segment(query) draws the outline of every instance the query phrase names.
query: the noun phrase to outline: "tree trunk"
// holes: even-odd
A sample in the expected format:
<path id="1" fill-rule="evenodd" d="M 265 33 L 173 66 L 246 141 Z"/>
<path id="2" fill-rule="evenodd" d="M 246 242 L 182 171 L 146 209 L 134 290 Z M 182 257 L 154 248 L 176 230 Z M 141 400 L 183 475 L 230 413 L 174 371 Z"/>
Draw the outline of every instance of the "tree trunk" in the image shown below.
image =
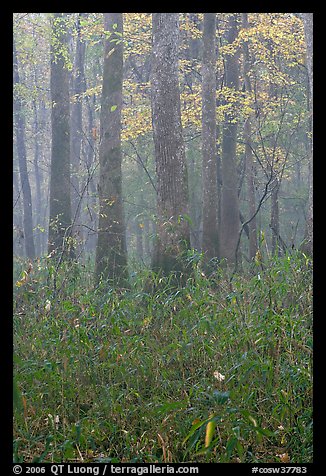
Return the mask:
<path id="1" fill-rule="evenodd" d="M 305 236 L 303 249 L 307 254 L 312 255 L 313 253 L 313 136 L 312 138 L 313 130 L 313 13 L 301 13 L 300 16 L 303 20 L 305 37 L 306 47 L 307 68 L 309 85 L 308 93 L 309 95 L 309 113 L 310 117 L 309 124 L 309 132 L 310 160 L 308 204 L 307 213 Z"/>
<path id="2" fill-rule="evenodd" d="M 123 43 L 121 39 L 123 32 L 123 18 L 122 13 L 104 13 L 104 28 L 107 35 L 105 42 L 100 124 L 100 175 L 98 191 L 99 195 L 99 214 L 98 237 L 96 252 L 95 276 L 97 281 L 103 280 L 111 280 L 114 285 L 125 285 L 128 278 L 127 262 L 126 233 L 122 199 L 122 183 L 121 164 L 122 160 L 121 141 L 122 86 L 123 80 Z"/>
<path id="3" fill-rule="evenodd" d="M 190 238 L 188 214 L 188 188 L 184 141 L 181 120 L 180 96 L 178 78 L 179 13 L 153 13 L 153 39 L 151 85 L 152 118 L 157 180 L 157 238 L 153 255 L 152 266 L 154 270 L 160 270 L 167 274 L 174 271 L 179 275 L 185 271 L 185 264 L 181 257 L 184 250 L 188 249 L 190 245 Z"/>
<path id="4" fill-rule="evenodd" d="M 86 191 L 87 201 L 87 217 L 86 222 L 89 227 L 94 230 L 98 228 L 98 217 L 96 212 L 97 198 L 97 192 L 94 178 L 95 156 L 96 144 L 98 140 L 97 131 L 94 121 L 93 109 L 95 109 L 96 102 L 95 101 L 95 95 L 92 98 L 86 97 L 87 115 L 87 129 L 88 139 L 85 144 L 85 162 L 88 176 L 87 177 L 88 183 Z M 92 252 L 96 250 L 97 234 L 90 230 L 88 230 L 86 239 L 85 248 L 88 252 Z M 87 88 L 87 83 L 85 87 Z"/>
<path id="5" fill-rule="evenodd" d="M 24 235 L 23 230 L 23 219 L 22 221 L 23 213 L 21 203 L 21 190 L 20 190 L 18 173 L 14 166 L 13 175 L 13 213 L 13 227 L 14 231 L 13 240 L 13 249 L 14 255 L 21 256 L 25 256 L 23 239 Z"/>
<path id="6" fill-rule="evenodd" d="M 51 94 L 51 113 L 52 135 L 51 162 L 50 195 L 49 227 L 48 248 L 49 253 L 56 253 L 60 259 L 61 256 L 65 258 L 73 256 L 72 245 L 70 238 L 72 221 L 71 221 L 70 166 L 70 126 L 69 122 L 70 116 L 69 74 L 66 56 L 68 51 L 68 45 L 66 17 L 64 13 L 55 13 L 52 22 L 51 63 L 51 76 L 50 80 Z"/>
<path id="7" fill-rule="evenodd" d="M 36 100 L 33 100 L 34 124 L 33 130 L 34 138 L 34 161 L 33 159 L 35 182 L 35 223 L 36 231 L 35 238 L 36 252 L 38 256 L 42 256 L 41 241 L 41 237 L 42 233 L 41 228 L 41 219 L 42 203 L 41 184 L 41 180 L 39 167 L 39 163 L 41 150 L 40 151 L 39 128 L 39 123 L 38 119 L 37 110 Z"/>
<path id="8" fill-rule="evenodd" d="M 190 238 L 191 248 L 197 250 L 201 250 L 202 236 L 202 197 L 198 191 L 198 182 L 200 182 L 200 192 L 202 188 L 201 179 L 201 174 L 199 179 L 198 167 L 197 169 L 196 165 L 196 161 L 197 149 L 190 148 L 188 149 L 187 164 L 188 179 L 189 197 L 189 213 L 191 221 L 190 234 Z"/>
<path id="9" fill-rule="evenodd" d="M 272 254 L 278 256 L 280 255 L 279 236 L 280 238 L 279 215 L 279 190 L 280 186 L 279 181 L 276 176 L 271 184 L 272 188 L 271 197 L 271 218 L 270 227 L 272 231 Z"/>
<path id="10" fill-rule="evenodd" d="M 202 250 L 204 254 L 206 263 L 213 258 L 218 256 L 218 234 L 217 213 L 218 209 L 217 174 L 217 152 L 216 141 L 217 137 L 216 128 L 216 63 L 217 59 L 216 48 L 216 13 L 204 13 L 203 46 L 202 81 L 202 170 L 203 192 L 203 233 Z"/>
<path id="11" fill-rule="evenodd" d="M 258 249 L 257 232 L 256 207 L 255 182 L 255 170 L 253 158 L 253 154 L 251 146 L 251 119 L 247 118 L 244 125 L 245 154 L 246 158 L 246 177 L 248 194 L 249 212 L 249 219 L 251 219 L 248 225 L 249 251 L 249 259 L 252 260 L 255 258 Z"/>
<path id="12" fill-rule="evenodd" d="M 238 177 L 236 163 L 237 119 L 234 114 L 227 113 L 223 125 L 222 150 L 222 184 L 221 229 L 220 254 L 221 258 L 226 260 L 226 264 L 229 265 L 236 263 L 236 249 L 238 244 L 240 219 L 239 214 Z M 239 83 L 239 77 L 238 54 L 225 54 L 225 86 L 238 91 Z M 230 15 L 229 23 L 226 34 L 227 43 L 231 44 L 236 40 L 238 32 L 237 23 L 237 18 L 234 14 Z"/>
<path id="13" fill-rule="evenodd" d="M 76 225 L 78 224 L 81 205 L 79 174 L 83 136 L 83 120 L 82 93 L 86 90 L 84 68 L 86 44 L 81 38 L 81 33 L 80 20 L 84 17 L 85 13 L 79 13 L 76 26 L 77 32 L 75 57 L 73 77 L 73 83 L 72 92 L 73 98 L 71 108 L 71 156 L 72 174 L 71 178 L 72 188 L 71 198 L 72 202 L 72 213 L 75 218 Z"/>
<path id="14" fill-rule="evenodd" d="M 14 120 L 14 124 L 16 139 L 16 144 L 22 193 L 23 199 L 23 208 L 24 212 L 23 216 L 24 238 L 26 257 L 30 259 L 35 259 L 35 250 L 33 232 L 32 198 L 31 189 L 28 175 L 27 164 L 27 158 L 25 142 L 25 121 L 22 101 L 19 95 L 19 91 L 15 91 L 15 95 L 13 103 Z M 13 82 L 14 86 L 19 86 L 20 82 L 17 53 L 16 51 L 15 42 L 13 44 Z"/>
<path id="15" fill-rule="evenodd" d="M 245 122 L 244 127 L 245 152 L 246 164 L 246 177 L 248 194 L 249 210 L 249 219 L 252 218 L 248 224 L 249 244 L 249 259 L 252 260 L 255 258 L 258 248 L 257 237 L 257 226 L 255 214 L 256 212 L 255 183 L 255 176 L 253 155 L 251 143 L 251 126 L 252 118 L 248 117 Z M 248 44 L 245 40 L 243 44 L 244 64 L 244 77 L 246 92 L 247 90 L 250 94 L 252 91 L 251 83 L 249 74 L 250 68 L 250 57 Z M 249 28 L 248 19 L 248 13 L 242 13 L 242 28 Z"/>
<path id="16" fill-rule="evenodd" d="M 143 236 L 142 227 L 143 225 L 139 216 L 137 216 L 134 220 L 134 232 L 136 236 L 136 247 L 137 259 L 143 262 L 144 255 L 143 244 Z"/>

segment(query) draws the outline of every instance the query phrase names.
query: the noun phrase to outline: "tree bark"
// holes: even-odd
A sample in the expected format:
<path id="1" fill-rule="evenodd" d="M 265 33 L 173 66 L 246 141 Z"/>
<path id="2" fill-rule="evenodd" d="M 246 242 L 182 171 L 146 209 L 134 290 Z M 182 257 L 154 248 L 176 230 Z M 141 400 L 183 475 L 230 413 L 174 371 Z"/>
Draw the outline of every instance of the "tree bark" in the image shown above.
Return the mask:
<path id="1" fill-rule="evenodd" d="M 27 167 L 27 158 L 25 142 L 25 121 L 22 101 L 17 90 L 13 102 L 14 124 L 16 139 L 16 144 L 19 167 L 20 180 L 21 184 L 23 200 L 23 228 L 26 257 L 30 259 L 35 259 L 35 250 L 33 232 L 32 196 Z M 19 86 L 20 82 L 17 53 L 16 51 L 15 40 L 13 43 L 13 82 L 14 86 Z"/>
<path id="2" fill-rule="evenodd" d="M 190 247 L 190 236 L 188 218 L 188 188 L 184 141 L 181 120 L 181 112 L 178 73 L 179 13 L 153 13 L 153 37 L 151 87 L 151 97 L 153 132 L 157 179 L 157 237 L 153 255 L 152 266 L 154 270 L 160 270 L 167 274 L 174 271 L 179 275 L 185 272 L 185 264 L 181 257 L 183 252 Z"/>
<path id="3" fill-rule="evenodd" d="M 202 250 L 207 264 L 211 259 L 219 256 L 218 249 L 218 225 L 217 221 L 218 203 L 218 195 L 217 186 L 218 182 L 217 171 L 217 149 L 216 142 L 217 138 L 216 119 L 216 63 L 217 59 L 216 44 L 216 13 L 204 13 L 203 43 L 202 84 L 202 169 L 203 195 L 202 199 L 203 207 L 203 229 Z"/>
<path id="4" fill-rule="evenodd" d="M 309 131 L 308 133 L 309 137 L 310 159 L 309 182 L 308 202 L 306 224 L 305 235 L 303 249 L 307 254 L 312 255 L 313 253 L 313 136 L 312 138 L 313 130 L 313 13 L 300 13 L 300 16 L 303 22 L 304 28 L 306 47 L 307 69 L 309 86 L 308 90 L 309 98 L 309 113 L 310 117 L 309 124 Z"/>
<path id="5" fill-rule="evenodd" d="M 49 253 L 56 253 L 60 257 L 68 258 L 73 256 L 73 247 L 70 239 L 71 233 L 71 223 L 70 164 L 70 122 L 69 72 L 67 62 L 68 44 L 66 18 L 65 13 L 55 13 L 52 22 L 51 55 L 51 76 L 50 80 L 51 96 L 51 114 L 52 136 L 51 161 L 50 194 L 49 226 L 48 249 Z"/>
<path id="6" fill-rule="evenodd" d="M 249 210 L 249 218 L 253 217 L 251 221 L 248 223 L 249 245 L 249 259 L 252 260 L 255 258 L 258 248 L 257 235 L 257 224 L 255 215 L 256 211 L 255 182 L 255 176 L 253 155 L 251 143 L 251 128 L 252 118 L 248 117 L 245 122 L 244 127 L 245 152 L 246 166 L 246 177 L 248 194 Z M 250 57 L 248 44 L 245 40 L 243 44 L 243 49 L 244 61 L 243 65 L 244 79 L 246 91 L 250 93 L 252 92 L 252 88 L 249 74 L 250 68 Z M 242 28 L 249 28 L 248 19 L 248 13 L 242 13 Z"/>
<path id="7" fill-rule="evenodd" d="M 231 265 L 236 263 L 236 252 L 240 229 L 238 186 L 238 177 L 236 165 L 237 118 L 231 113 L 227 113 L 223 125 L 222 150 L 222 183 L 221 226 L 220 257 L 226 260 L 226 265 Z M 238 52 L 225 55 L 225 86 L 233 89 L 238 90 L 239 86 L 239 77 Z M 226 36 L 227 43 L 231 44 L 236 40 L 238 32 L 237 21 L 236 15 L 230 15 Z"/>
<path id="8" fill-rule="evenodd" d="M 123 44 L 121 37 L 123 33 L 123 18 L 122 13 L 104 13 L 104 28 L 107 36 L 105 42 L 100 124 L 100 176 L 98 189 L 99 195 L 99 214 L 98 237 L 96 252 L 95 276 L 98 283 L 101 279 L 109 280 L 115 285 L 125 285 L 128 279 L 126 237 L 126 233 L 122 199 L 122 182 L 121 165 L 122 161 L 121 142 L 122 85 L 123 81 Z"/>
<path id="9" fill-rule="evenodd" d="M 80 20 L 86 15 L 80 12 L 77 21 L 76 29 L 77 31 L 76 46 L 74 66 L 72 91 L 73 99 L 71 107 L 71 156 L 72 174 L 71 178 L 72 186 L 72 211 L 76 224 L 78 224 L 81 204 L 79 175 L 83 137 L 83 104 L 81 94 L 86 90 L 84 69 L 86 45 L 84 41 L 81 38 L 81 31 Z"/>

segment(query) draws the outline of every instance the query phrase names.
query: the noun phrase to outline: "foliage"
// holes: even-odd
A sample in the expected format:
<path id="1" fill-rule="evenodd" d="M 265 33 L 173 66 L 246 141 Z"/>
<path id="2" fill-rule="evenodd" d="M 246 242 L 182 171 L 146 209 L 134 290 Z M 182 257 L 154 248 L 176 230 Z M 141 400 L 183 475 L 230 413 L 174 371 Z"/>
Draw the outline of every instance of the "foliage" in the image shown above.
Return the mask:
<path id="1" fill-rule="evenodd" d="M 218 60 L 216 65 L 217 89 L 217 124 L 219 131 L 226 115 L 238 124 L 237 155 L 240 182 L 241 169 L 245 174 L 243 125 L 246 118 L 251 117 L 251 143 L 256 178 L 257 204 L 264 191 L 267 174 L 274 173 L 282 184 L 280 195 L 280 234 L 289 246 L 300 246 L 304 233 L 305 210 L 308 194 L 308 165 L 307 142 L 309 138 L 304 34 L 302 21 L 293 13 L 248 13 L 249 27 L 243 28 L 239 17 L 239 36 L 232 45 L 227 45 L 225 35 L 229 14 L 219 13 L 217 17 Z M 47 234 L 39 231 L 48 227 L 48 209 L 47 205 L 48 171 L 50 160 L 50 77 L 49 62 L 52 14 L 38 13 L 14 13 L 14 34 L 22 83 L 14 91 L 15 97 L 21 98 L 26 125 L 27 165 L 32 191 L 33 209 L 36 209 L 33 226 L 45 254 Z M 149 210 L 153 204 L 152 195 L 144 194 L 145 200 L 139 195 L 147 188 L 148 174 L 134 174 L 134 165 L 138 160 L 138 149 L 146 155 L 146 166 L 153 184 L 155 182 L 150 95 L 151 13 L 124 13 L 124 64 L 122 145 L 127 154 L 124 164 L 125 215 L 138 216 L 140 201 Z M 96 204 L 96 183 L 98 179 L 98 149 L 101 142 L 99 120 L 102 78 L 104 29 L 102 13 L 72 14 L 65 15 L 70 37 L 69 51 L 62 51 L 68 67 L 72 67 L 75 60 L 78 17 L 80 24 L 80 37 L 86 48 L 85 71 L 85 89 L 77 95 L 71 91 L 71 103 L 82 103 L 83 124 L 80 165 L 76 173 L 83 196 L 80 209 L 87 228 L 83 229 L 82 247 L 95 228 Z M 203 13 L 180 13 L 180 44 L 179 77 L 184 134 L 187 145 L 187 162 L 189 177 L 195 176 L 190 168 L 201 170 L 201 144 L 194 139 L 200 138 L 202 113 L 202 83 L 201 70 Z M 238 54 L 240 69 L 240 90 L 236 91 L 225 86 L 224 63 L 226 54 Z M 15 185 L 15 244 L 19 243 L 21 194 L 19 184 Z M 252 88 L 250 92 L 244 89 L 243 54 L 242 49 L 245 43 L 248 47 L 250 63 L 248 74 Z M 128 251 L 132 256 L 135 252 L 136 234 L 129 221 L 128 234 Z M 262 206 L 258 217 L 264 229 L 268 228 L 270 212 L 269 206 Z M 191 206 L 201 207 L 201 186 L 191 191 Z M 241 204 L 243 215 L 248 219 L 246 190 L 244 185 L 241 192 Z M 294 197 L 300 188 L 302 197 L 293 214 Z M 200 212 L 194 211 L 196 234 L 200 227 Z M 150 237 L 146 227 L 141 234 L 144 242 Z M 36 141 L 39 148 L 37 159 L 33 156 Z M 38 191 L 36 168 L 40 174 Z M 218 132 L 218 144 L 222 139 L 222 134 Z M 130 149 L 130 140 L 136 146 Z M 17 159 L 13 170 L 18 169 Z M 291 229 L 286 225 L 292 221 Z"/>
<path id="2" fill-rule="evenodd" d="M 134 273 L 131 289 L 118 291 L 101 285 L 92 289 L 90 270 L 84 266 L 59 270 L 55 295 L 46 260 L 39 261 L 26 275 L 27 263 L 17 263 L 14 275 L 16 281 L 27 275 L 26 281 L 15 287 L 14 326 L 15 371 L 14 458 L 16 462 L 108 461 L 125 462 L 278 462 L 287 457 L 292 464 L 312 462 L 312 309 L 311 262 L 304 254 L 295 253 L 281 258 L 272 258 L 263 270 L 259 263 L 230 281 L 227 272 L 219 269 L 208 279 L 200 269 L 200 256 L 188 256 L 194 272 L 183 288 L 172 286 L 171 280 L 145 270 Z"/>
<path id="3" fill-rule="evenodd" d="M 20 99 L 26 126 L 27 164 L 33 195 L 35 237 L 39 237 L 38 259 L 31 263 L 14 256 L 14 462 L 100 461 L 105 462 L 276 462 L 306 463 L 312 460 L 312 263 L 304 254 L 293 251 L 303 240 L 308 193 L 311 132 L 303 24 L 294 13 L 248 13 L 248 28 L 242 28 L 239 15 L 239 34 L 233 44 L 226 44 L 225 34 L 230 14 L 217 13 L 216 118 L 218 133 L 218 152 L 221 156 L 222 126 L 226 116 L 238 125 L 237 154 L 241 208 L 245 223 L 251 215 L 246 187 L 246 139 L 243 126 L 248 117 L 251 123 L 250 144 L 253 156 L 256 204 L 261 200 L 256 227 L 261 240 L 254 262 L 238 273 L 219 268 L 217 260 L 213 261 L 209 278 L 202 271 L 202 254 L 192 249 L 185 258 L 193 275 L 181 286 L 176 286 L 172 276 L 163 278 L 144 267 L 150 261 L 155 229 L 155 171 L 150 102 L 151 13 L 124 13 L 124 35 L 114 40 L 124 41 L 123 126 L 123 192 L 131 281 L 129 290 L 115 290 L 102 283 L 93 288 L 93 252 L 96 235 L 98 154 L 101 138 L 99 124 L 103 60 L 104 21 L 101 13 L 67 14 L 61 27 L 68 27 L 69 48 L 62 49 L 59 38 L 51 38 L 52 13 L 14 13 L 14 33 L 21 83 L 14 88 L 14 97 Z M 47 254 L 48 184 L 51 147 L 50 52 L 51 40 L 73 77 L 78 33 L 86 49 L 84 88 L 80 93 L 71 92 L 71 104 L 82 104 L 82 144 L 78 175 L 83 223 L 73 239 L 79 263 L 64 263 L 59 269 Z M 202 13 L 180 13 L 179 81 L 190 194 L 189 221 L 196 246 L 200 250 L 202 199 L 202 157 L 201 144 L 202 116 Z M 281 258 L 271 255 L 270 199 L 275 178 L 280 182 L 279 201 Z M 15 254 L 22 255 L 22 197 L 15 156 L 14 212 Z M 239 91 L 225 86 L 224 55 L 239 55 L 240 85 Z M 248 47 L 250 91 L 245 84 L 243 45 Z M 242 258 L 246 258 L 248 244 L 244 232 L 240 246 Z"/>

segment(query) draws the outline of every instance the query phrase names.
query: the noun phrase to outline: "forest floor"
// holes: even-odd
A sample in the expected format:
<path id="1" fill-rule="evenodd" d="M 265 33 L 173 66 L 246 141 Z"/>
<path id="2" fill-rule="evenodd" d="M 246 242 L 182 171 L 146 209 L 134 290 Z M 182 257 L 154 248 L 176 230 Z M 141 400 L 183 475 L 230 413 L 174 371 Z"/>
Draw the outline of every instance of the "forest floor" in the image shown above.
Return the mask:
<path id="1" fill-rule="evenodd" d="M 117 291 L 93 286 L 92 275 L 87 268 L 79 265 L 73 272 L 65 270 L 56 275 L 46 259 L 37 261 L 28 271 L 26 262 L 16 262 L 14 272 L 14 458 L 15 462 L 255 462 L 307 463 L 312 461 L 312 265 L 306 256 L 298 253 L 273 260 L 263 268 L 256 266 L 250 271 L 234 275 L 231 283 L 225 270 L 208 279 L 195 265 L 192 276 L 183 287 L 172 286 L 171 281 L 146 271 L 134 273 L 130 290 Z M 54 276 L 56 280 L 56 295 L 52 292 Z M 150 279 L 152 291 L 144 292 Z"/>

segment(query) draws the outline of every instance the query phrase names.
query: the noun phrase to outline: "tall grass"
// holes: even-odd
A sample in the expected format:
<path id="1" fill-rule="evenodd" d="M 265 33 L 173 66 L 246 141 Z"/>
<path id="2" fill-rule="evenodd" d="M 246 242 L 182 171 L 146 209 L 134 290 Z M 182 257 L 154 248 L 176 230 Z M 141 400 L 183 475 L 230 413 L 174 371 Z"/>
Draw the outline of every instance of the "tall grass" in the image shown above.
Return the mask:
<path id="1" fill-rule="evenodd" d="M 175 287 L 170 281 L 145 270 L 135 274 L 129 290 L 119 291 L 106 287 L 93 288 L 91 274 L 85 267 L 76 267 L 73 273 L 61 270 L 56 280 L 56 293 L 53 292 L 53 271 L 46 262 L 39 261 L 24 279 L 27 264 L 17 264 L 15 272 L 14 321 L 14 362 L 16 391 L 14 421 L 14 462 L 34 462 L 102 461 L 125 462 L 283 462 L 305 463 L 312 461 L 312 290 L 311 263 L 304 255 L 297 253 L 281 258 L 274 258 L 263 270 L 260 266 L 229 278 L 226 271 L 218 270 L 214 277 L 206 278 L 195 262 L 192 276 L 183 287 Z M 148 281 L 154 284 L 148 292 Z"/>

